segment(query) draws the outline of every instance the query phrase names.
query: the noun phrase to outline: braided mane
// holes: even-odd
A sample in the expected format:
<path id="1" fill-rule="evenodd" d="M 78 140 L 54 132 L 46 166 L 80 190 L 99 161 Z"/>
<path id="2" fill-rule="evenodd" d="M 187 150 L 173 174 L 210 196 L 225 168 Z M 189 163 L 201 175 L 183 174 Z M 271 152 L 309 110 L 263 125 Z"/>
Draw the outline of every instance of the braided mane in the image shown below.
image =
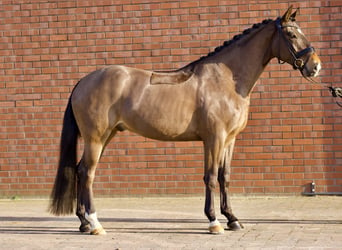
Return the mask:
<path id="1" fill-rule="evenodd" d="M 210 52 L 205 56 L 200 57 L 198 60 L 192 62 L 183 68 L 187 67 L 188 66 L 193 65 L 207 58 L 215 55 L 219 52 L 223 50 L 225 48 L 231 45 L 237 41 L 238 41 L 243 37 L 248 34 L 252 31 L 261 27 L 273 21 L 272 19 L 266 19 L 261 22 L 262 23 L 257 23 L 253 25 L 252 26 L 252 27 L 246 29 L 240 34 L 235 35 L 232 39 L 229 40 L 224 42 L 222 45 L 215 48 L 214 51 Z"/>

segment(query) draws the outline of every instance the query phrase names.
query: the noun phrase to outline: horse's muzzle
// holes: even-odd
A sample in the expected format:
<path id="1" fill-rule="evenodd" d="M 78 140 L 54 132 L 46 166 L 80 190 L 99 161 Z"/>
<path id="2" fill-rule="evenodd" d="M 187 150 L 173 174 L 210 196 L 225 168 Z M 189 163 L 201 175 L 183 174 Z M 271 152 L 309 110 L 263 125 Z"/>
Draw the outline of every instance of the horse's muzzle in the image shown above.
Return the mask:
<path id="1" fill-rule="evenodd" d="M 316 53 L 312 53 L 310 57 L 301 69 L 301 72 L 304 77 L 314 77 L 318 76 L 321 69 L 321 62 L 319 58 Z"/>

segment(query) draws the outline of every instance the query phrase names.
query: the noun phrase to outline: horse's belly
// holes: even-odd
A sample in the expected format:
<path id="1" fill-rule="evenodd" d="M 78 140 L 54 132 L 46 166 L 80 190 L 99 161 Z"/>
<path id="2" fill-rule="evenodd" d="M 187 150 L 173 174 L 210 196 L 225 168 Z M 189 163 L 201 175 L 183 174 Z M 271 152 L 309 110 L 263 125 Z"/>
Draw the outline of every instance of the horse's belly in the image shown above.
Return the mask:
<path id="1" fill-rule="evenodd" d="M 137 113 L 131 112 L 131 119 L 126 120 L 125 122 L 127 129 L 144 136 L 152 139 L 163 140 L 198 140 L 200 139 L 197 133 L 194 122 L 186 116 L 164 113 L 154 111 L 150 113 Z"/>
<path id="2" fill-rule="evenodd" d="M 197 127 L 196 119 L 192 102 L 186 101 L 178 101 L 174 99 L 164 98 L 164 100 L 159 102 L 155 100 L 150 100 L 143 102 L 141 102 L 128 111 L 124 113 L 124 122 L 128 128 L 130 130 L 149 138 L 160 140 L 198 140 L 199 138 L 196 127 Z"/>

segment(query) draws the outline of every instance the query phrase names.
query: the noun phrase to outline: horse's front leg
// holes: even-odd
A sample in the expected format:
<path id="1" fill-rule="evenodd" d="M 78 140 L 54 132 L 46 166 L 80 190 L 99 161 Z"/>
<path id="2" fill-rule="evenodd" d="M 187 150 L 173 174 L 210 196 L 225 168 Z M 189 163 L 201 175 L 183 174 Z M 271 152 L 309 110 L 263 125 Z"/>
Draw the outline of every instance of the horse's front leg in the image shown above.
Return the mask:
<path id="1" fill-rule="evenodd" d="M 213 234 L 220 234 L 224 232 L 224 228 L 221 225 L 217 219 L 215 214 L 214 199 L 214 191 L 216 186 L 218 174 L 218 162 L 219 148 L 216 141 L 210 142 L 206 141 L 208 142 L 204 142 L 205 160 L 205 166 L 204 181 L 206 188 L 205 207 L 204 211 L 206 215 L 209 220 L 209 232 Z"/>
<path id="2" fill-rule="evenodd" d="M 230 230 L 239 230 L 243 228 L 242 224 L 238 221 L 237 217 L 235 217 L 232 211 L 232 208 L 230 203 L 228 190 L 229 190 L 230 175 L 230 171 L 231 163 L 233 152 L 235 142 L 235 138 L 229 145 L 228 147 L 224 149 L 223 156 L 223 157 L 220 163 L 218 174 L 218 178 L 220 186 L 220 201 L 221 213 L 227 217 L 228 221 L 227 225 Z"/>
<path id="3" fill-rule="evenodd" d="M 104 234 L 106 233 L 102 226 L 98 220 L 93 199 L 93 185 L 95 174 L 96 167 L 101 154 L 103 148 L 101 144 L 91 143 L 85 143 L 84 149 L 84 153 L 79 166 L 78 173 L 78 190 L 77 209 L 76 213 L 79 218 L 81 222 L 80 231 L 83 232 L 90 231 L 90 234 L 97 235 Z"/>

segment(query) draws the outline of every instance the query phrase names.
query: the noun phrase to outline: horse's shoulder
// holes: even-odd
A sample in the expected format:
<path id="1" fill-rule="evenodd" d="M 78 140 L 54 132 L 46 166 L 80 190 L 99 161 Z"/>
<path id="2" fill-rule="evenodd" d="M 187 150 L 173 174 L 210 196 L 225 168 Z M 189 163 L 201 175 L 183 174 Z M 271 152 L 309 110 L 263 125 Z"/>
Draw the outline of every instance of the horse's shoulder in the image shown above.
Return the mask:
<path id="1" fill-rule="evenodd" d="M 189 80 L 194 73 L 192 71 L 188 70 L 176 70 L 178 71 L 160 72 L 152 72 L 150 80 L 150 84 L 154 85 L 159 84 L 179 84 Z"/>

